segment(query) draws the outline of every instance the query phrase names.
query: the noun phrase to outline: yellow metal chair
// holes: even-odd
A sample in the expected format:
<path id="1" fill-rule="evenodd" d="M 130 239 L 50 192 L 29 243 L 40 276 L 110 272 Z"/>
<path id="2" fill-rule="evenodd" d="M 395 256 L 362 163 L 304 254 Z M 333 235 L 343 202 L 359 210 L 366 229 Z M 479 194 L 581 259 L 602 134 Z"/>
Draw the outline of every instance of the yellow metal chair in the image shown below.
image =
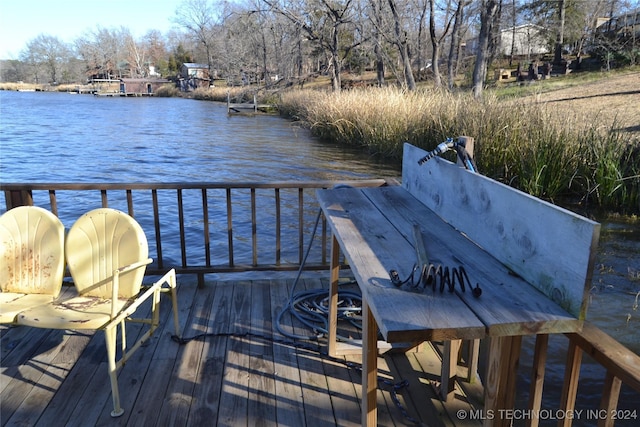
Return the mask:
<path id="1" fill-rule="evenodd" d="M 17 314 L 27 309 L 52 302 L 60 295 L 64 272 L 64 226 L 54 214 L 42 208 L 33 206 L 20 206 L 5 212 L 0 218 L 0 323 L 15 323 Z"/>
<path id="2" fill-rule="evenodd" d="M 146 290 L 142 290 L 142 282 L 146 267 L 152 260 L 148 258 L 148 246 L 146 237 L 140 225 L 130 216 L 114 209 L 101 208 L 89 212 L 80 217 L 68 232 L 65 247 L 67 263 L 78 293 L 77 297 L 47 304 L 20 313 L 17 320 L 19 324 L 43 328 L 62 329 L 85 329 L 104 330 L 108 360 L 108 368 L 111 384 L 113 404 L 112 417 L 120 416 L 124 411 L 121 406 L 117 381 L 117 371 L 155 330 L 159 323 L 160 292 L 171 292 L 175 332 L 179 337 L 175 270 L 171 270 Z M 125 322 L 140 322 L 150 325 L 149 330 L 128 350 L 126 341 Z M 135 319 L 130 317 L 147 299 L 151 299 L 151 318 Z M 118 331 L 120 325 L 121 346 L 118 361 L 116 344 Z"/>

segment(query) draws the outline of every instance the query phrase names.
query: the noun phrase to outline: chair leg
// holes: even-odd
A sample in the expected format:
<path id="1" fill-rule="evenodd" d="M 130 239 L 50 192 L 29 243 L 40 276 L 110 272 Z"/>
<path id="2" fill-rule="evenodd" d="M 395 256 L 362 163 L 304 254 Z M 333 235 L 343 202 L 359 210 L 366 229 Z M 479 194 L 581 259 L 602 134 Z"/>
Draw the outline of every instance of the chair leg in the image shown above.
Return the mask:
<path id="1" fill-rule="evenodd" d="M 113 410 L 111 413 L 112 417 L 120 417 L 124 412 L 123 408 L 120 405 L 120 400 L 117 379 L 116 349 L 117 329 L 117 324 L 112 327 L 105 329 L 105 336 L 108 361 L 108 368 L 111 386 L 113 405 Z"/>
<path id="2" fill-rule="evenodd" d="M 171 269 L 166 275 L 167 282 L 169 285 L 169 289 L 164 288 L 164 292 L 169 292 L 172 302 L 173 320 L 174 322 L 175 334 L 177 337 L 181 337 L 179 321 L 178 305 L 177 292 L 177 283 L 176 278 L 175 269 Z"/>
<path id="3" fill-rule="evenodd" d="M 179 337 L 181 336 L 180 330 L 179 319 L 178 307 L 177 296 L 177 290 L 174 283 L 174 285 L 171 289 L 172 308 L 173 314 L 174 325 L 175 331 L 175 335 Z"/>

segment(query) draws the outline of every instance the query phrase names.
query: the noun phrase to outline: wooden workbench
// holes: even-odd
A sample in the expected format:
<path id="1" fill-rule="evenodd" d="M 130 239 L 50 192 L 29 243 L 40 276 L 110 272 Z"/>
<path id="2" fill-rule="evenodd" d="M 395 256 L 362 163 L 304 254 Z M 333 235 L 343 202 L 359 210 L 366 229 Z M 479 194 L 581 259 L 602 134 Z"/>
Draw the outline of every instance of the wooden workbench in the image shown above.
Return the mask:
<path id="1" fill-rule="evenodd" d="M 361 289 L 363 300 L 363 390 L 362 425 L 376 426 L 376 391 L 378 330 L 386 342 L 393 343 L 489 338 L 489 359 L 485 384 L 485 410 L 495 413 L 500 409 L 513 407 L 515 380 L 514 370 L 519 356 L 522 335 L 576 332 L 580 330 L 586 309 L 586 289 L 590 281 L 594 250 L 598 240 L 599 224 L 538 200 L 438 158 L 431 160 L 418 170 L 417 161 L 425 153 L 421 150 L 406 144 L 403 165 L 403 185 L 374 188 L 342 188 L 318 191 L 319 202 L 333 234 L 330 300 L 330 353 L 339 355 L 342 347 L 336 340 L 336 313 L 339 255 L 343 253 Z M 403 280 L 411 275 L 422 249 L 430 263 L 465 269 L 472 286 L 478 284 L 482 291 L 481 297 L 474 297 L 468 284 L 464 291 L 458 283 L 454 291 L 426 288 L 412 289 L 408 284 L 398 287 L 391 282 L 390 271 L 395 269 Z M 486 420 L 490 425 L 501 425 L 501 419 Z"/>

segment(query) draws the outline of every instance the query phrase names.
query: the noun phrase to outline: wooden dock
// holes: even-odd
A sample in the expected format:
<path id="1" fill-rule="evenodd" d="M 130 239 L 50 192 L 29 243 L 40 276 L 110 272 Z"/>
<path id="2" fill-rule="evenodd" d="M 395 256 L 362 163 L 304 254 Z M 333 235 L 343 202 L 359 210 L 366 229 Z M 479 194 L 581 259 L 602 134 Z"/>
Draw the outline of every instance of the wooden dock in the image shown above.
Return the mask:
<path id="1" fill-rule="evenodd" d="M 227 94 L 227 107 L 228 113 L 248 113 L 267 112 L 272 111 L 278 107 L 270 104 L 258 104 L 256 95 L 253 96 L 253 103 L 232 103 L 229 94 Z"/>
<path id="2" fill-rule="evenodd" d="M 111 404 L 103 334 L 18 327 L 1 326 L 2 372 L 0 385 L 1 421 L 3 426 L 101 425 L 244 426 L 262 425 L 279 426 L 355 426 L 360 424 L 360 356 L 327 357 L 324 343 L 296 341 L 278 333 L 276 326 L 277 317 L 287 303 L 293 280 L 269 280 L 208 282 L 204 288 L 198 288 L 193 277 L 179 278 L 179 305 L 181 326 L 184 338 L 204 334 L 212 334 L 181 345 L 171 339 L 171 325 L 168 298 L 163 304 L 161 329 L 134 356 L 119 373 L 120 392 L 125 413 L 119 418 L 110 418 Z M 380 389 L 378 396 L 380 426 L 411 425 L 415 420 L 430 426 L 458 425 L 457 411 L 479 407 L 480 385 L 464 383 L 457 384 L 456 398 L 445 404 L 438 400 L 431 381 L 438 378 L 440 362 L 437 346 L 424 345 L 421 351 L 397 352 L 380 356 Z M 325 280 L 312 278 L 298 282 L 298 291 L 329 286 Z M 282 323 L 284 329 L 300 334 L 310 333 L 286 314 Z M 465 425 L 481 425 L 478 421 Z"/>
<path id="3" fill-rule="evenodd" d="M 155 95 L 152 93 L 143 93 L 123 92 L 95 92 L 94 95 L 100 97 L 150 97 Z"/>

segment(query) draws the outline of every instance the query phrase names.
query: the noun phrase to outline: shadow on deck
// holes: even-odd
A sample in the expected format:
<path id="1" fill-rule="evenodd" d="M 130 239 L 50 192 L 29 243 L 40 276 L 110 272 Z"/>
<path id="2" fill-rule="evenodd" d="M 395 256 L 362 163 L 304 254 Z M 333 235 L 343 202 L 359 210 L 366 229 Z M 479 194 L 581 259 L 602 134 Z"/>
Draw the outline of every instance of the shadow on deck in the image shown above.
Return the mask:
<path id="1" fill-rule="evenodd" d="M 119 418 L 110 418 L 111 402 L 103 335 L 23 327 L 1 327 L 2 371 L 0 409 L 2 425 L 106 425 L 245 426 L 262 425 L 285 426 L 360 426 L 360 356 L 329 358 L 325 343 L 294 340 L 279 333 L 275 323 L 289 299 L 294 279 L 208 282 L 204 288 L 195 287 L 194 278 L 179 277 L 179 305 L 181 326 L 185 339 L 205 334 L 182 345 L 171 339 L 170 302 L 163 300 L 162 326 L 119 372 L 120 391 L 125 414 Z M 464 383 L 464 389 L 458 385 L 454 397 L 446 405 L 438 400 L 430 381 L 438 379 L 440 362 L 437 346 L 425 344 L 417 351 L 387 353 L 379 358 L 379 382 L 378 405 L 380 425 L 472 425 L 480 423 L 457 419 L 456 410 L 470 412 L 481 394 L 481 386 Z M 305 335 L 311 333 L 286 311 L 281 323 L 284 331 Z M 328 281 L 316 277 L 298 281 L 297 289 L 328 289 Z M 136 339 L 136 325 L 128 325 L 128 340 Z"/>

